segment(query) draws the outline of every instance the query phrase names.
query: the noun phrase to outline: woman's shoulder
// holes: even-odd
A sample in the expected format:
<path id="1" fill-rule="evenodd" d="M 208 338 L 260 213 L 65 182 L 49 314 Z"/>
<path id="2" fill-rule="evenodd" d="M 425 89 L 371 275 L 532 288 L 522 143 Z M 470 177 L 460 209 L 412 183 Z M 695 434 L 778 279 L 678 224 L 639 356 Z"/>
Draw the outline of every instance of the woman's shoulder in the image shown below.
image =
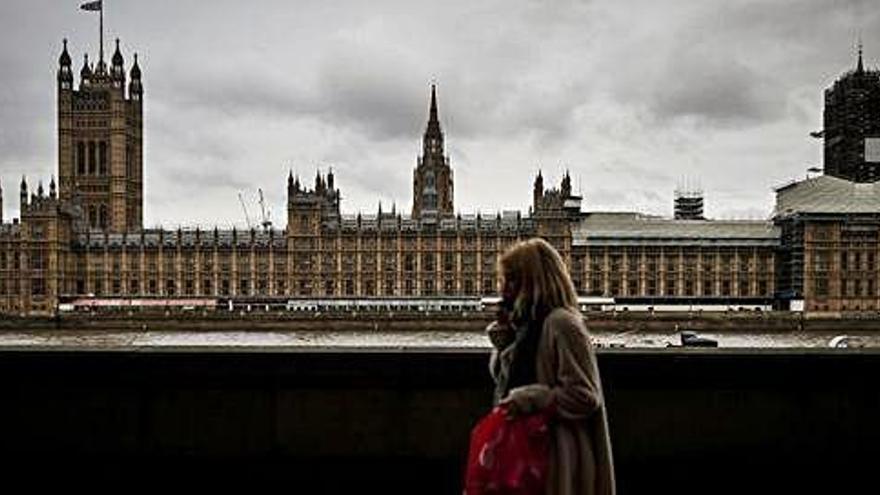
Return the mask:
<path id="1" fill-rule="evenodd" d="M 591 348 L 591 338 L 583 317 L 580 311 L 572 308 L 555 308 L 546 318 L 542 330 L 542 344 L 553 348 L 586 349 Z"/>
<path id="2" fill-rule="evenodd" d="M 582 331 L 586 330 L 582 314 L 575 309 L 563 307 L 556 307 L 547 316 L 543 325 L 545 329 L 549 328 L 552 331 L 578 330 Z"/>

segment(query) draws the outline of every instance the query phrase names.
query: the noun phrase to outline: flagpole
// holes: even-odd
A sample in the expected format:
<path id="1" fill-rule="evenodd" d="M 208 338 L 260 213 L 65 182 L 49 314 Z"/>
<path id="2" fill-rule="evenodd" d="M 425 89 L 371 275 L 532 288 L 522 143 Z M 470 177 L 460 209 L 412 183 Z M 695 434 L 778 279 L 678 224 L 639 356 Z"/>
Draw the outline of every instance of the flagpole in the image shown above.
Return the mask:
<path id="1" fill-rule="evenodd" d="M 99 49 L 99 60 L 103 63 L 103 0 L 99 5 L 100 9 L 99 10 L 99 44 L 100 42 Z"/>

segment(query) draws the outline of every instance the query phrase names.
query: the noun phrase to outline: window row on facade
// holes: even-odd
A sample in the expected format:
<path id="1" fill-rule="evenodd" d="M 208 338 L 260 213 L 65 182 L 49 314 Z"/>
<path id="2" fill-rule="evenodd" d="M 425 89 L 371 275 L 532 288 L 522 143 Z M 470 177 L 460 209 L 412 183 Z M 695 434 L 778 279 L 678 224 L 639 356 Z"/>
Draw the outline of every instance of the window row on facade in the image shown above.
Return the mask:
<path id="1" fill-rule="evenodd" d="M 109 176 L 110 152 L 111 147 L 108 141 L 104 140 L 81 140 L 76 143 L 75 166 L 75 172 L 77 176 L 84 177 L 105 177 Z M 126 177 L 131 178 L 136 177 L 134 163 L 134 154 L 132 144 L 127 144 L 125 151 L 125 155 Z"/>
<path id="2" fill-rule="evenodd" d="M 353 296 L 357 295 L 370 296 L 465 295 L 489 295 L 497 292 L 497 281 L 494 276 L 480 279 L 474 277 L 465 279 L 400 277 L 387 278 L 375 277 L 344 277 L 334 278 L 316 277 L 262 278 L 213 276 L 201 277 L 149 277 L 145 278 L 111 276 L 98 272 L 87 278 L 71 278 L 72 283 L 61 293 L 82 294 L 94 294 L 104 296 L 292 296 Z M 44 292 L 34 292 L 35 296 Z"/>

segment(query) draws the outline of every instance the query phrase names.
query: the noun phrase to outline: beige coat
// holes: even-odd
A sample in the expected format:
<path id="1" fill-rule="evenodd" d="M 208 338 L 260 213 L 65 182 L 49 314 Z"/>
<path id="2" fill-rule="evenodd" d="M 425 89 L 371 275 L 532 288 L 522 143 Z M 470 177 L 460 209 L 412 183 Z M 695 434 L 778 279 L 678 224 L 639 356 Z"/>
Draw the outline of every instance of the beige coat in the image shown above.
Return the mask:
<path id="1" fill-rule="evenodd" d="M 583 495 L 592 494 L 609 495 L 615 493 L 615 480 L 606 409 L 595 354 L 582 315 L 571 310 L 556 308 L 545 319 L 537 352 L 537 381 L 550 388 L 546 391 L 556 406 L 558 418 L 555 424 L 551 447 L 547 495 Z M 499 372 L 504 373 L 512 360 L 512 352 L 493 352 L 490 368 L 497 381 Z"/>

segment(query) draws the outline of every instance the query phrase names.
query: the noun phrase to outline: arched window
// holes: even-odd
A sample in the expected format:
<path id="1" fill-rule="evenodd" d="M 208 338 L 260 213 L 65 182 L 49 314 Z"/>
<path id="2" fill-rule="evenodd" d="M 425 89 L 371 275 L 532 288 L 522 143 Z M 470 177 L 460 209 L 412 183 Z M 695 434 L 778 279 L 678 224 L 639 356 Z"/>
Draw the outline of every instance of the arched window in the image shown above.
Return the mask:
<path id="1" fill-rule="evenodd" d="M 99 176 L 107 176 L 107 144 L 104 140 L 99 143 Z"/>
<path id="2" fill-rule="evenodd" d="M 86 152 L 85 143 L 81 141 L 77 142 L 77 175 L 85 175 L 86 171 Z"/>
<path id="3" fill-rule="evenodd" d="M 433 210 L 437 208 L 437 194 L 430 192 L 426 192 L 423 196 L 423 209 L 428 210 Z"/>
<path id="4" fill-rule="evenodd" d="M 88 171 L 89 175 L 95 175 L 96 171 L 96 143 L 90 140 L 88 148 Z"/>
<path id="5" fill-rule="evenodd" d="M 132 151 L 132 147 L 129 143 L 126 147 L 126 178 L 130 180 L 133 178 L 134 172 L 133 174 Z"/>
<path id="6" fill-rule="evenodd" d="M 107 227 L 107 209 L 106 205 L 101 204 L 99 212 L 99 225 L 100 229 L 105 230 Z"/>

